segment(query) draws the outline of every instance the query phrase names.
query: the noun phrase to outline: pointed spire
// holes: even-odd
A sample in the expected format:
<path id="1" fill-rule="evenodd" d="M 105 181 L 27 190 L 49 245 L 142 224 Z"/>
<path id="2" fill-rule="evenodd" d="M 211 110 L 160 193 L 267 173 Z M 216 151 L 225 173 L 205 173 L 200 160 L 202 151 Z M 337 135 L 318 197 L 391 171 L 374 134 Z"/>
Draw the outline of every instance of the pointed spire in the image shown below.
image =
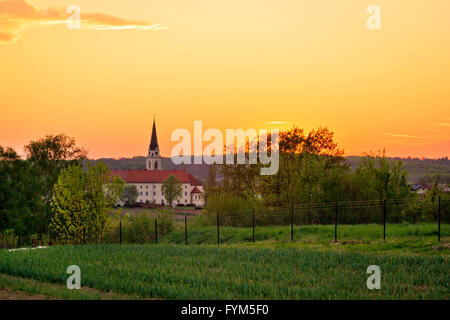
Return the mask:
<path id="1" fill-rule="evenodd" d="M 156 128 L 155 121 L 155 116 L 154 118 L 152 132 L 151 140 L 149 148 L 149 152 L 151 150 L 155 150 L 157 148 L 159 149 L 157 138 Z"/>

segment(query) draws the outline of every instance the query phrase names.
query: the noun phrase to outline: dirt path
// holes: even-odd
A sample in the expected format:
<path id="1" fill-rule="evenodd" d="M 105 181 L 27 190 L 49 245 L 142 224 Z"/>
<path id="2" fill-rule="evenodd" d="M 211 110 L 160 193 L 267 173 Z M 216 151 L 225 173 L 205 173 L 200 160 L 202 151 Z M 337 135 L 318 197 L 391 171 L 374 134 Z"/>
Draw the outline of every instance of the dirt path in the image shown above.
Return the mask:
<path id="1" fill-rule="evenodd" d="M 65 285 L 38 281 L 31 279 L 8 275 L 0 273 L 0 300 L 46 300 L 73 299 L 77 300 L 81 299 L 94 300 L 119 300 L 138 299 L 138 297 L 110 292 L 106 292 L 83 286 L 81 290 L 69 290 Z"/>
<path id="2" fill-rule="evenodd" d="M 1 289 L 0 287 L 0 300 L 45 300 L 50 299 L 44 295 L 40 295 L 30 294 L 24 292 L 18 291 L 14 291 L 7 289 Z"/>

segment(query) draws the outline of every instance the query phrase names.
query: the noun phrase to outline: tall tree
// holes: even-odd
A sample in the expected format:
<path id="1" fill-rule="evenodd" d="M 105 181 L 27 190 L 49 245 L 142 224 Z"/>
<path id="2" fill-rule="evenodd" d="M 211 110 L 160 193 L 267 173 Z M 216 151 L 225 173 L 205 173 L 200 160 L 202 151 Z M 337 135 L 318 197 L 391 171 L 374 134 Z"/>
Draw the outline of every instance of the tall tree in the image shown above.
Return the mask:
<path id="1" fill-rule="evenodd" d="M 209 192 L 213 192 L 216 187 L 217 168 L 217 167 L 216 163 L 212 163 L 214 164 L 209 165 L 208 169 L 208 173 L 207 188 L 211 191 Z"/>
<path id="2" fill-rule="evenodd" d="M 410 194 L 407 182 L 407 172 L 402 167 L 402 162 L 393 160 L 389 161 L 386 157 L 384 151 L 377 156 L 369 155 L 361 159 L 358 169 L 356 170 L 356 174 L 363 176 L 366 182 L 367 188 L 372 188 L 372 194 L 370 197 L 373 199 L 379 198 L 380 199 L 403 199 L 411 195 Z"/>
<path id="3" fill-rule="evenodd" d="M 28 160 L 37 168 L 39 177 L 41 182 L 41 187 L 44 191 L 44 201 L 47 217 L 50 213 L 50 203 L 53 193 L 53 187 L 57 180 L 61 170 L 72 164 L 78 163 L 82 160 L 87 158 L 87 152 L 82 148 L 77 146 L 74 139 L 63 134 L 57 135 L 49 135 L 36 141 L 31 141 L 24 149 Z M 48 221 L 44 221 L 43 229 L 45 229 Z"/>
<path id="4" fill-rule="evenodd" d="M 51 202 L 51 206 L 54 216 L 51 221 L 50 227 L 52 231 L 65 240 L 77 243 L 82 242 L 89 224 L 89 217 L 91 209 L 87 194 L 87 177 L 81 166 L 77 165 L 73 165 L 62 170 L 54 187 L 54 196 Z"/>
<path id="5" fill-rule="evenodd" d="M 246 139 L 245 146 L 238 146 L 233 144 L 228 146 L 224 146 L 224 153 L 233 156 L 233 164 L 228 164 L 225 162 L 221 167 L 223 175 L 223 179 L 221 187 L 222 191 L 227 194 L 239 197 L 248 200 L 254 199 L 257 195 L 257 190 L 258 178 L 260 175 L 261 164 L 250 164 L 250 156 L 255 155 L 259 148 L 256 138 L 251 141 Z M 244 163 L 240 164 L 238 162 L 239 153 L 244 155 Z"/>
<path id="6" fill-rule="evenodd" d="M 321 179 L 326 175 L 328 171 L 336 167 L 340 167 L 344 166 L 343 151 L 339 150 L 333 138 L 334 134 L 326 128 L 320 128 L 310 131 L 306 136 L 303 129 L 293 127 L 292 129 L 280 132 L 279 145 L 280 155 L 279 172 L 275 175 L 262 177 L 259 186 L 261 196 L 266 204 L 271 205 L 280 205 L 295 202 L 312 202 L 321 191 Z"/>
<path id="7" fill-rule="evenodd" d="M 87 240 L 98 242 L 102 241 L 109 226 L 114 206 L 122 196 L 125 183 L 120 177 L 115 176 L 111 176 L 109 169 L 105 164 L 99 162 L 93 165 L 89 165 L 86 172 L 80 165 L 72 165 L 62 170 L 54 189 L 54 196 L 51 202 L 51 206 L 54 216 L 51 221 L 51 229 L 61 237 L 69 241 L 77 243 L 81 242 L 85 235 Z"/>
<path id="8" fill-rule="evenodd" d="M 43 195 L 37 175 L 37 169 L 28 161 L 22 160 L 14 150 L 10 148 L 3 149 L 0 145 L 0 233 L 8 229 L 14 229 L 15 234 L 23 237 L 34 233 L 38 233 L 40 229 L 43 211 L 41 199 Z"/>
<path id="9" fill-rule="evenodd" d="M 131 184 L 125 186 L 124 189 L 123 195 L 121 199 L 126 205 L 130 205 L 130 206 L 135 204 L 139 194 L 138 190 L 136 186 L 136 185 Z"/>
<path id="10" fill-rule="evenodd" d="M 163 181 L 162 187 L 162 191 L 167 202 L 170 206 L 172 206 L 174 201 L 178 198 L 182 196 L 182 187 L 180 182 L 175 176 L 171 174 L 167 179 Z"/>

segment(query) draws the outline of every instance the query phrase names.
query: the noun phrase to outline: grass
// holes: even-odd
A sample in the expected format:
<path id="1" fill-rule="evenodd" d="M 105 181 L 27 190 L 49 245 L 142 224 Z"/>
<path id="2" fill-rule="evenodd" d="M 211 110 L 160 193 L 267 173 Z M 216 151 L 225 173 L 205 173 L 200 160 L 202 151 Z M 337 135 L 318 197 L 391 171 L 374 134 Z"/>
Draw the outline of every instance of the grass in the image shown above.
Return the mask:
<path id="1" fill-rule="evenodd" d="M 101 291 L 145 298 L 180 299 L 449 299 L 450 265 L 448 257 L 443 254 L 434 256 L 426 255 L 406 255 L 365 253 L 344 251 L 340 252 L 302 247 L 303 243 L 291 244 L 282 242 L 274 246 L 271 241 L 245 245 L 231 244 L 223 246 L 206 245 L 186 246 L 166 244 L 152 245 L 108 245 L 60 246 L 39 250 L 9 252 L 0 251 L 0 273 L 29 278 L 46 283 L 65 284 L 67 266 L 75 264 L 81 267 L 82 285 Z M 367 275 L 366 270 L 369 265 L 379 265 L 382 271 L 381 290 L 368 290 L 366 286 Z"/>
<path id="2" fill-rule="evenodd" d="M 294 241 L 290 241 L 290 227 L 257 227 L 255 231 L 256 242 L 252 242 L 252 228 L 220 227 L 221 245 L 217 247 L 217 227 L 196 227 L 190 224 L 188 233 L 189 243 L 198 245 L 177 245 L 185 242 L 184 227 L 161 238 L 159 245 L 108 245 L 58 246 L 40 250 L 18 251 L 14 252 L 0 251 L 0 286 L 29 293 L 64 299 L 121 299 L 146 298 L 179 299 L 449 299 L 450 267 L 448 252 L 450 245 L 450 227 L 447 223 L 441 226 L 442 242 L 437 242 L 437 229 L 435 224 L 387 224 L 387 240 L 382 241 L 383 227 L 379 225 L 339 225 L 338 230 L 338 242 L 334 244 L 334 226 L 294 226 Z M 79 265 L 82 271 L 82 291 L 68 290 L 65 286 L 67 265 Z M 382 273 L 382 290 L 370 290 L 366 289 L 367 267 L 373 264 L 380 266 Z"/>
<path id="3" fill-rule="evenodd" d="M 149 208 L 131 207 L 126 207 L 122 208 L 122 214 L 128 214 L 132 216 L 138 215 L 145 214 L 149 217 L 153 217 L 157 214 L 163 210 L 173 214 L 193 215 L 190 211 L 196 212 L 196 214 L 200 214 L 201 210 L 195 211 L 195 208 L 189 207 L 182 207 L 168 208 L 160 209 L 162 208 L 153 209 Z"/>
<path id="4" fill-rule="evenodd" d="M 388 224 L 386 228 L 386 241 L 383 241 L 383 226 L 374 224 L 358 225 L 338 225 L 338 244 L 345 244 L 345 251 L 354 250 L 364 253 L 365 251 L 372 252 L 392 251 L 392 253 L 410 253 L 441 254 L 440 247 L 437 241 L 437 225 L 432 223 L 418 224 Z M 292 245 L 290 226 L 255 227 L 255 245 L 251 245 L 252 237 L 252 228 L 220 227 L 220 240 L 222 244 L 242 244 L 248 246 L 262 246 L 257 242 L 271 242 L 275 246 L 281 246 Z M 334 225 L 308 225 L 304 226 L 294 226 L 294 246 L 304 248 L 318 248 L 339 249 L 343 247 L 330 245 L 334 240 Z M 217 227 L 194 227 L 188 226 L 188 244 L 217 244 Z M 184 224 L 183 226 L 161 238 L 161 242 L 167 243 L 184 244 L 185 240 Z M 444 244 L 450 240 L 450 224 L 441 224 L 441 237 Z"/>
<path id="5" fill-rule="evenodd" d="M 184 215 L 190 217 L 194 217 L 198 215 L 201 211 L 195 211 L 195 209 L 190 207 L 177 207 L 175 208 L 164 208 L 164 212 L 165 211 L 172 215 L 172 217 L 175 223 L 180 223 L 184 221 Z M 145 215 L 150 218 L 154 218 L 156 216 L 161 213 L 162 209 L 155 209 L 145 208 L 133 207 L 129 208 L 125 207 L 126 208 L 122 208 L 122 214 L 132 216 L 136 216 Z"/>
<path id="6" fill-rule="evenodd" d="M 89 288 L 84 287 L 79 290 L 68 290 L 66 286 L 60 284 L 48 283 L 20 277 L 16 277 L 3 274 L 0 274 L 0 289 L 2 289 L 10 291 L 13 298 L 23 299 L 23 293 L 31 294 L 33 299 L 37 298 L 79 300 L 123 300 L 136 299 L 136 297 L 119 294 L 104 292 Z"/>

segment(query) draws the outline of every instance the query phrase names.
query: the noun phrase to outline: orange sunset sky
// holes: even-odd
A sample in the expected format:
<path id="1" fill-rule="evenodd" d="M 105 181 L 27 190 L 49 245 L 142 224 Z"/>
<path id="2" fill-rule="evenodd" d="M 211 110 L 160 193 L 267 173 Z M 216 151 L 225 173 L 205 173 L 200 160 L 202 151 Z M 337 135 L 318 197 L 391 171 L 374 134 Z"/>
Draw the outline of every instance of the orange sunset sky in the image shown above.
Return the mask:
<path id="1" fill-rule="evenodd" d="M 217 128 L 225 132 L 225 128 L 288 128 L 295 124 L 307 130 L 323 125 L 335 132 L 335 138 L 346 155 L 360 155 L 365 152 L 386 149 L 387 155 L 436 158 L 450 155 L 450 1 L 446 0 L 316 0 L 128 0 L 0 0 L 0 145 L 12 147 L 21 152 L 28 141 L 50 134 L 66 133 L 87 149 L 90 157 L 127 157 L 146 154 L 150 138 L 153 115 L 156 114 L 159 144 L 163 155 L 168 156 L 174 143 L 170 141 L 171 132 L 179 127 L 193 130 L 193 120 L 202 120 L 204 129 Z M 369 30 L 366 25 L 368 6 L 373 4 L 381 7 L 381 30 Z M 67 5 L 77 4 L 81 10 L 81 29 L 69 29 L 66 24 Z"/>

